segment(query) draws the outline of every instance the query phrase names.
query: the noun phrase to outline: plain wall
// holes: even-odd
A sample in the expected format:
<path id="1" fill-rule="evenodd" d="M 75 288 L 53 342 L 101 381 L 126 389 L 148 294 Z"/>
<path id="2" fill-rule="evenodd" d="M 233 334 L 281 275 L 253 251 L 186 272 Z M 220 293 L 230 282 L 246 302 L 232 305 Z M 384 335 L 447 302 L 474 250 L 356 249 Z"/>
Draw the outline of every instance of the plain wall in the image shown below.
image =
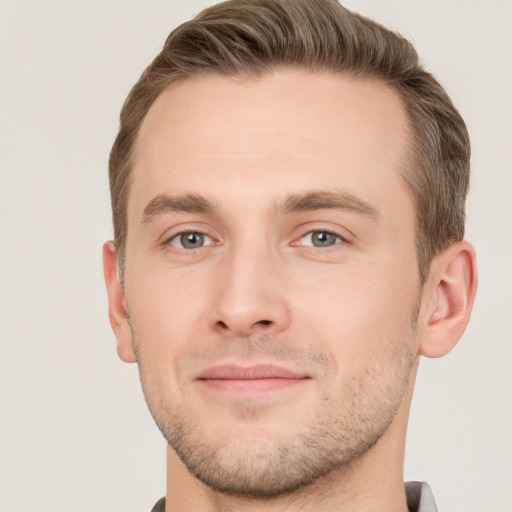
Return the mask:
<path id="1" fill-rule="evenodd" d="M 114 338 L 108 322 L 101 261 L 101 243 L 112 236 L 106 162 L 116 132 L 120 107 L 131 86 L 162 45 L 170 30 L 211 2 L 204 1 L 54 1 L 0 0 L 0 511 L 147 512 L 165 491 L 165 443 L 150 417 L 140 390 L 136 366 L 122 364 L 117 358 Z M 404 477 L 429 481 L 441 511 L 512 511 L 512 228 L 512 125 L 512 3 L 508 1 L 411 1 L 353 0 L 345 5 L 378 20 L 414 40 L 424 62 L 446 88 L 468 124 L 473 144 L 473 182 L 468 204 L 468 236 L 478 251 L 480 286 L 472 322 L 456 349 L 444 359 L 422 361 L 411 417 Z"/>

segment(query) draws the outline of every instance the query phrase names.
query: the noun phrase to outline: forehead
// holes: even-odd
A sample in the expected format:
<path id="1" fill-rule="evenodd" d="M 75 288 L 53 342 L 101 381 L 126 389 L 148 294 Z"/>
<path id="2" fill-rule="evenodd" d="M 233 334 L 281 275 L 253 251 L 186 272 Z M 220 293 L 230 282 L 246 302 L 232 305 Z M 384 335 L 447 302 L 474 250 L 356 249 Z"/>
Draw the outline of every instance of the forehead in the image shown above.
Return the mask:
<path id="1" fill-rule="evenodd" d="M 367 195 L 369 200 L 384 193 L 382 188 L 392 183 L 396 189 L 405 190 L 400 172 L 404 164 L 408 137 L 407 118 L 401 99 L 388 87 L 372 81 L 356 80 L 340 75 L 315 73 L 301 70 L 280 70 L 255 78 L 237 78 L 212 75 L 189 78 L 172 84 L 155 101 L 142 124 L 135 148 L 133 185 L 128 202 L 139 209 L 154 196 L 163 192 L 224 194 L 230 186 L 241 202 L 265 200 L 271 189 L 276 194 L 299 193 L 308 188 L 343 188 L 352 193 Z"/>

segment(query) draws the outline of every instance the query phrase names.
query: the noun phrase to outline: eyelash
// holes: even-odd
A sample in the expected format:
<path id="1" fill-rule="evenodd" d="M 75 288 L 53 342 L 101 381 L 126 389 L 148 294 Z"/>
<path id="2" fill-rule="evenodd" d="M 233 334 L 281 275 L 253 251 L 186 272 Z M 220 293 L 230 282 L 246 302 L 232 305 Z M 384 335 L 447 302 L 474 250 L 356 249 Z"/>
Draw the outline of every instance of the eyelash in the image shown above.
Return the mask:
<path id="1" fill-rule="evenodd" d="M 210 246 L 219 245 L 213 237 L 202 231 L 196 230 L 185 230 L 174 234 L 164 240 L 163 245 L 167 247 L 171 246 L 173 250 L 191 252 L 195 252 Z M 350 241 L 343 236 L 336 232 L 328 229 L 313 229 L 306 232 L 289 245 L 296 246 L 308 247 L 315 250 L 325 250 L 343 244 L 350 244 Z M 171 243 L 185 235 L 194 235 L 204 237 L 209 239 L 211 243 L 195 248 L 189 248 L 183 247 L 183 242 L 180 242 L 181 247 L 177 247 Z M 331 235 L 337 239 L 332 245 L 318 246 L 298 243 L 308 236 L 313 236 L 315 233 Z"/>
<path id="2" fill-rule="evenodd" d="M 170 246 L 174 249 L 180 250 L 184 250 L 188 252 L 192 251 L 196 251 L 205 247 L 212 245 L 216 245 L 215 243 L 215 239 L 206 233 L 201 231 L 195 230 L 186 230 L 174 234 L 165 240 L 163 244 L 165 246 Z M 180 243 L 182 247 L 177 247 L 172 244 L 173 240 L 178 240 L 185 235 L 193 235 L 201 237 L 210 239 L 210 241 L 214 243 L 210 243 L 206 245 L 201 245 L 200 247 L 187 249 L 185 246 L 184 248 L 182 240 Z"/>
<path id="3" fill-rule="evenodd" d="M 308 231 L 302 235 L 297 239 L 297 242 L 293 242 L 292 245 L 297 245 L 307 247 L 314 249 L 328 249 L 335 246 L 342 244 L 348 244 L 349 242 L 345 237 L 334 231 L 327 229 L 314 229 Z M 298 242 L 308 236 L 308 235 L 313 236 L 314 233 L 321 234 L 327 234 L 334 237 L 338 240 L 331 245 L 323 246 L 319 246 L 299 244 Z"/>

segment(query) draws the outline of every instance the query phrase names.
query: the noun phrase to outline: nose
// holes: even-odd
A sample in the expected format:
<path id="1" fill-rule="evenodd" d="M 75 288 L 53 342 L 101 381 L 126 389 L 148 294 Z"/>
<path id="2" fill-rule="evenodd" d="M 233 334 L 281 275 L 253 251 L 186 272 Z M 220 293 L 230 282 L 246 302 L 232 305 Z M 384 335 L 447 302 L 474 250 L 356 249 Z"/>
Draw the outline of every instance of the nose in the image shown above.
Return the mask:
<path id="1" fill-rule="evenodd" d="M 216 291 L 211 320 L 214 329 L 226 335 L 239 336 L 246 336 L 258 334 L 275 335 L 287 329 L 291 318 L 289 305 L 287 299 L 286 279 L 278 258 L 262 248 L 254 249 L 234 251 L 221 262 L 215 280 L 215 287 Z"/>

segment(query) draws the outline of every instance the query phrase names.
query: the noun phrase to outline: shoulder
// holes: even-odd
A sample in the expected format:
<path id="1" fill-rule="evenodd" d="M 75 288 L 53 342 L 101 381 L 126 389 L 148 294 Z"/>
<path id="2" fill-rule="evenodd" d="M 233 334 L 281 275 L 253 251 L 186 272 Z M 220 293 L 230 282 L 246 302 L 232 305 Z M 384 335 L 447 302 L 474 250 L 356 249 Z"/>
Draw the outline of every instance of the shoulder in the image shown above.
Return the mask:
<path id="1" fill-rule="evenodd" d="M 165 512 L 165 497 L 163 498 L 161 498 L 154 506 L 151 511 L 152 512 Z"/>
<path id="2" fill-rule="evenodd" d="M 427 483 L 423 482 L 414 481 L 412 482 L 405 482 L 405 488 L 408 508 L 412 512 L 438 512 L 431 488 Z"/>

